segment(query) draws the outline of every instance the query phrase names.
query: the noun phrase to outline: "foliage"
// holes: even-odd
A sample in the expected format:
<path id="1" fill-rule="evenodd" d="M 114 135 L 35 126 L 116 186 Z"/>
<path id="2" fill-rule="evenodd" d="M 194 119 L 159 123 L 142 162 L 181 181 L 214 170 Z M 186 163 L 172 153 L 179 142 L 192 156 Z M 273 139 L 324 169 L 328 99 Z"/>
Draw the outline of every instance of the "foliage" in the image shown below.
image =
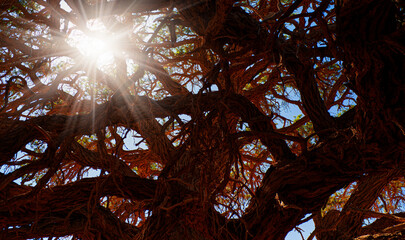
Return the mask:
<path id="1" fill-rule="evenodd" d="M 312 218 L 316 228 L 309 238 L 326 239 L 353 239 L 368 235 L 369 239 L 393 239 L 404 231 L 403 224 L 405 144 L 405 91 L 404 86 L 405 52 L 404 5 L 402 1 L 362 0 L 229 1 L 151 0 L 78 1 L 74 0 L 24 1 L 0 1 L 0 217 L 0 239 L 62 238 L 66 236 L 76 239 L 284 239 L 288 232 Z"/>

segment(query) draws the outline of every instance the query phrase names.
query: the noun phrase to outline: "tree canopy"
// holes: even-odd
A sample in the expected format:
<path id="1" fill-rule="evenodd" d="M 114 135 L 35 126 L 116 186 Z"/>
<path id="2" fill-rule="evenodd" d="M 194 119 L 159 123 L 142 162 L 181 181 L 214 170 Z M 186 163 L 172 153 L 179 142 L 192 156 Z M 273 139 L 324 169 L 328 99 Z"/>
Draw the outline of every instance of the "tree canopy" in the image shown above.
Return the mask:
<path id="1" fill-rule="evenodd" d="M 284 239 L 288 233 L 306 221 L 313 221 L 316 228 L 308 239 L 401 239 L 405 233 L 404 191 L 405 153 L 405 3 L 401 0 L 251 0 L 243 1 L 215 0 L 1 0 L 0 8 L 0 239 L 194 239 Z"/>

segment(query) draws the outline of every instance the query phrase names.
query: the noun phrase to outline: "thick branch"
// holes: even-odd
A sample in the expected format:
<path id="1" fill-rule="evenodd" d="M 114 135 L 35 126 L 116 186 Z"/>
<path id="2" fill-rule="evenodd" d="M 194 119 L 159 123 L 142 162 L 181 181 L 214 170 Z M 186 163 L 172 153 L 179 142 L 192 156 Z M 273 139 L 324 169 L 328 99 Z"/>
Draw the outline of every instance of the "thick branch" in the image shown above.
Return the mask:
<path id="1" fill-rule="evenodd" d="M 17 228 L 6 228 L 1 231 L 0 236 L 3 239 L 15 240 L 36 238 L 43 237 L 60 237 L 68 235 L 74 235 L 82 237 L 82 239 L 95 239 L 99 237 L 103 239 L 133 239 L 138 232 L 138 228 L 124 222 L 117 218 L 108 210 L 100 206 L 96 206 L 89 210 L 84 204 L 82 207 L 68 207 L 63 211 L 55 213 L 50 213 L 45 217 L 39 220 L 32 216 L 31 221 L 26 224 L 21 225 Z"/>
<path id="2" fill-rule="evenodd" d="M 61 212 L 65 212 L 69 209 L 81 208 L 87 205 L 91 199 L 99 199 L 106 196 L 115 196 L 135 200 L 142 200 L 153 199 L 157 185 L 154 180 L 143 179 L 136 177 L 116 177 L 111 176 L 107 177 L 88 178 L 72 183 L 56 187 L 43 189 L 36 197 L 28 197 L 31 189 L 28 187 L 24 187 L 11 183 L 6 188 L 4 192 L 8 194 L 1 195 L 0 204 L 0 226 L 3 227 L 10 225 L 14 226 L 28 224 L 35 219 L 45 218 L 51 213 L 57 214 Z"/>
<path id="3" fill-rule="evenodd" d="M 271 119 L 262 113 L 250 102 L 245 98 L 240 95 L 232 95 L 229 97 L 223 98 L 219 92 L 214 92 L 198 96 L 198 95 L 176 96 L 168 97 L 162 100 L 154 101 L 146 97 L 122 96 L 116 98 L 112 101 L 98 106 L 94 111 L 86 115 L 68 116 L 59 115 L 43 116 L 26 121 L 10 122 L 10 127 L 2 130 L 0 136 L 0 141 L 4 143 L 0 146 L 2 161 L 7 161 L 19 150 L 29 142 L 35 139 L 43 139 L 44 132 L 49 132 L 63 138 L 71 136 L 90 134 L 109 125 L 122 124 L 134 124 L 147 119 L 162 118 L 180 114 L 192 114 L 192 108 L 198 106 L 200 110 L 208 111 L 222 106 L 217 104 L 221 99 L 230 110 L 241 117 L 243 121 L 248 122 L 252 130 L 264 133 L 269 132 L 273 132 L 273 128 Z M 295 158 L 284 141 L 273 135 L 268 134 L 258 136 L 272 153 L 276 159 L 293 159 Z M 92 117 L 97 115 L 97 120 Z"/>
<path id="4" fill-rule="evenodd" d="M 301 99 L 306 112 L 311 120 L 313 124 L 315 130 L 320 137 L 324 137 L 328 134 L 325 134 L 325 130 L 329 129 L 334 128 L 335 124 L 334 120 L 329 114 L 324 102 L 321 97 L 316 83 L 314 70 L 313 69 L 313 65 L 308 65 L 301 62 L 294 54 L 286 52 L 283 57 L 284 63 L 289 71 L 291 73 L 295 75 L 295 80 L 298 88 L 300 92 Z"/>
<path id="5" fill-rule="evenodd" d="M 108 154 L 105 156 L 101 156 L 99 153 L 91 151 L 85 148 L 78 143 L 73 141 L 72 146 L 73 152 L 69 155 L 77 162 L 83 166 L 89 166 L 93 168 L 107 170 L 112 174 L 117 173 L 121 174 L 128 177 L 138 177 L 136 173 L 129 168 L 123 161 L 113 156 Z"/>
<path id="6" fill-rule="evenodd" d="M 359 182 L 354 193 L 350 197 L 348 201 L 345 205 L 340 215 L 336 215 L 334 221 L 336 224 L 336 231 L 330 232 L 323 236 L 319 236 L 320 239 L 349 239 L 358 236 L 364 219 L 364 214 L 361 210 L 369 209 L 376 200 L 385 186 L 390 182 L 392 178 L 399 174 L 400 170 L 394 169 L 393 170 L 370 174 L 362 178 Z"/>

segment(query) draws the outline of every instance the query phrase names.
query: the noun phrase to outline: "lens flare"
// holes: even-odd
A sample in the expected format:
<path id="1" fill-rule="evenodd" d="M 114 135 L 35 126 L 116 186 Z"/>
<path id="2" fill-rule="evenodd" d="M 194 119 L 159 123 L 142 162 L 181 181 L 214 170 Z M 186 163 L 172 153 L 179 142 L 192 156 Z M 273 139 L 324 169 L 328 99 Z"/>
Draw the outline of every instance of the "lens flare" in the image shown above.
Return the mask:
<path id="1" fill-rule="evenodd" d="M 75 47 L 88 63 L 89 62 L 95 63 L 99 67 L 106 65 L 112 64 L 114 60 L 114 54 L 117 53 L 118 49 L 116 46 L 117 42 L 114 37 L 106 31 L 104 26 L 98 21 L 91 21 L 88 25 L 86 31 L 74 29 L 69 36 L 68 42 L 71 46 Z"/>

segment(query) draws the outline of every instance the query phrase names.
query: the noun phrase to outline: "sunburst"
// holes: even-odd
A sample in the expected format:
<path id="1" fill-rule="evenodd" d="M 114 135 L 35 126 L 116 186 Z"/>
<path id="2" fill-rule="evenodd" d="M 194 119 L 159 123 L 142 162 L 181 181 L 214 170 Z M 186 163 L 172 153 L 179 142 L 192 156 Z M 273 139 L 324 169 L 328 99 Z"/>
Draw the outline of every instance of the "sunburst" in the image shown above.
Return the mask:
<path id="1" fill-rule="evenodd" d="M 101 67 L 107 65 L 112 64 L 114 60 L 114 54 L 118 54 L 119 50 L 117 46 L 118 43 L 115 37 L 108 33 L 105 28 L 103 24 L 98 20 L 92 20 L 88 22 L 87 30 L 83 31 L 74 29 L 69 36 L 69 41 L 70 45 L 76 48 L 81 54 L 86 62 L 94 64 L 98 67 Z"/>

